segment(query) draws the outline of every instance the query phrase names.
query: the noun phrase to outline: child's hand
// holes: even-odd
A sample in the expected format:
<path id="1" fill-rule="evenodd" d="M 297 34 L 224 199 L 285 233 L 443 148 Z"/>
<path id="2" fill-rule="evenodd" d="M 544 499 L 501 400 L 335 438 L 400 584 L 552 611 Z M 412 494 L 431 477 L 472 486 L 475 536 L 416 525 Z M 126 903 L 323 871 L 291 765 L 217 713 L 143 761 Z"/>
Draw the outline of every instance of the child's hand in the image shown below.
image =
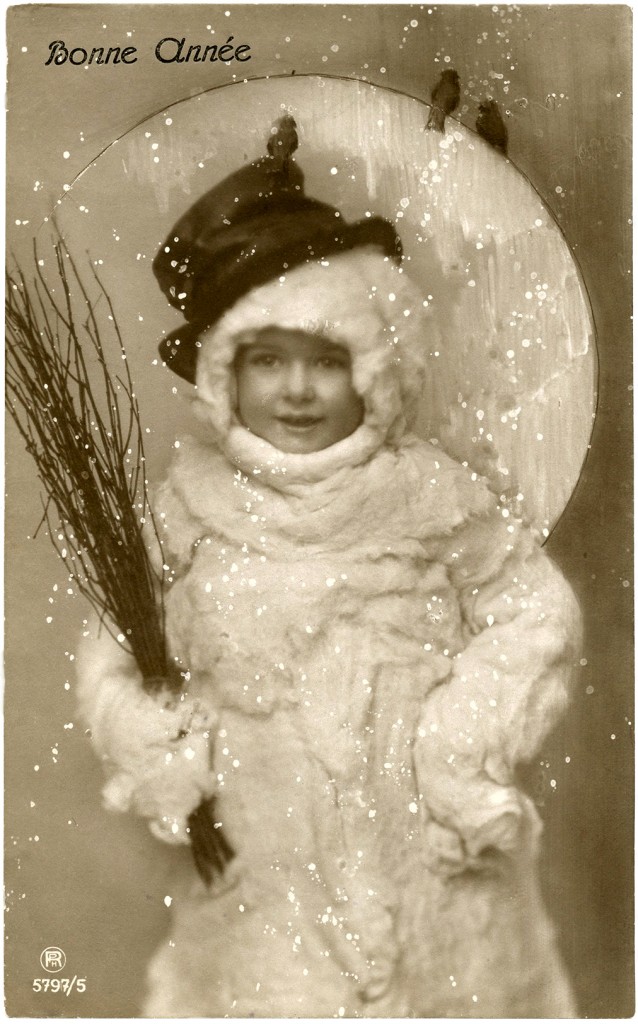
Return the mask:
<path id="1" fill-rule="evenodd" d="M 216 788 L 211 764 L 210 738 L 216 727 L 217 715 L 197 698 L 182 690 L 177 692 L 157 680 L 146 686 L 133 657 L 95 619 L 87 629 L 78 653 L 78 692 L 80 713 L 90 728 L 93 743 L 111 777 L 103 789 L 104 802 L 108 809 L 122 811 L 133 810 L 147 819 L 154 834 L 166 842 L 188 844 L 187 820 L 203 801 L 213 796 Z"/>
<path id="2" fill-rule="evenodd" d="M 160 721 L 151 721 L 158 714 L 155 708 L 149 708 L 149 716 L 142 731 L 132 726 L 142 744 L 134 758 L 120 760 L 118 770 L 103 789 L 104 804 L 110 809 L 125 811 L 131 809 L 149 820 L 149 827 L 156 837 L 172 844 L 185 844 L 189 842 L 187 819 L 204 798 L 212 797 L 215 786 L 209 763 L 208 722 L 186 705 L 176 709 L 162 708 Z"/>
<path id="3" fill-rule="evenodd" d="M 459 831 L 469 855 L 476 858 L 488 847 L 505 853 L 515 853 L 521 842 L 523 810 L 519 792 L 513 787 L 499 785 L 483 774 L 471 780 L 463 780 L 460 787 L 464 791 L 456 793 L 450 801 L 451 791 L 460 784 L 458 778 L 448 779 L 448 792 L 442 801 L 435 797 L 434 801 L 447 819 Z"/>
<path id="4" fill-rule="evenodd" d="M 427 867 L 434 873 L 445 876 L 452 876 L 457 875 L 468 869 L 468 858 L 461 837 L 457 832 L 438 823 L 434 819 L 430 819 L 425 826 L 425 850 Z"/>
<path id="5" fill-rule="evenodd" d="M 469 868 L 480 869 L 482 865 L 490 863 L 491 854 L 514 856 L 524 850 L 531 854 L 535 851 L 540 827 L 538 815 L 532 802 L 514 786 L 498 784 L 484 772 L 467 775 L 446 764 L 422 780 L 423 797 L 433 819 L 426 825 L 426 840 L 432 853 L 433 870 L 442 870 L 447 874 L 454 874 Z"/>
<path id="6" fill-rule="evenodd" d="M 106 763 L 115 770 L 103 791 L 104 802 L 108 809 L 122 811 L 133 810 L 149 820 L 150 829 L 159 839 L 176 844 L 188 844 L 187 819 L 203 800 L 212 796 L 215 790 L 214 776 L 210 766 L 209 739 L 216 717 L 196 699 L 185 693 L 172 694 L 165 691 L 150 695 L 144 691 L 138 679 L 126 680 L 119 678 L 107 713 L 101 717 L 96 736 L 96 722 L 93 727 L 94 739 Z"/>

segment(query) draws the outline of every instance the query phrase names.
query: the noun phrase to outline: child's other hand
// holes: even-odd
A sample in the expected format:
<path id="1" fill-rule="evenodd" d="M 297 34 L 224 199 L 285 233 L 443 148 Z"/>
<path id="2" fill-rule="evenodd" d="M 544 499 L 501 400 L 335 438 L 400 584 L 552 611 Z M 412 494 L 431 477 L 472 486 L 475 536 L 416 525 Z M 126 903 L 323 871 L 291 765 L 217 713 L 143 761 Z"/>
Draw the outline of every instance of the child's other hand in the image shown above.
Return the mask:
<path id="1" fill-rule="evenodd" d="M 112 775 L 103 790 L 104 802 L 108 809 L 120 811 L 133 810 L 149 820 L 149 826 L 156 837 L 173 844 L 188 844 L 187 819 L 203 799 L 211 798 L 216 788 L 210 761 L 210 737 L 215 724 L 215 715 L 187 693 L 172 694 L 166 693 L 147 694 L 141 687 L 131 685 L 127 700 L 122 699 L 118 705 L 119 717 L 112 702 L 108 718 L 109 744 L 104 743 L 106 726 L 101 729 L 102 749 L 107 748 L 106 763 L 111 766 Z"/>
<path id="2" fill-rule="evenodd" d="M 516 853 L 520 846 L 522 838 L 523 810 L 519 792 L 513 787 L 502 786 L 482 778 L 477 784 L 470 787 L 473 798 L 458 817 L 458 823 L 465 846 L 470 856 L 477 857 L 487 849 L 492 849 L 505 853 Z"/>
<path id="3" fill-rule="evenodd" d="M 172 739 L 159 756 L 149 756 L 144 774 L 136 777 L 130 805 L 140 816 L 147 818 L 150 830 L 160 840 L 173 844 L 184 845 L 189 843 L 188 818 L 204 798 L 212 797 L 215 789 L 214 780 L 210 769 L 208 737 L 191 728 L 186 736 Z"/>
<path id="4" fill-rule="evenodd" d="M 532 801 L 513 787 L 496 787 L 487 794 L 484 804 L 468 807 L 466 812 L 456 817 L 453 825 L 451 815 L 446 816 L 446 825 L 432 818 L 427 822 L 424 832 L 427 866 L 433 873 L 449 877 L 456 876 L 468 871 L 493 874 L 502 871 L 508 860 L 519 855 L 534 856 L 542 825 Z"/>
<path id="5" fill-rule="evenodd" d="M 458 862 L 458 871 L 473 867 L 478 868 L 492 859 L 493 854 L 515 856 L 525 851 L 532 855 L 536 849 L 541 821 L 532 802 L 514 786 L 496 783 L 484 772 L 469 776 L 450 770 L 430 777 L 423 796 L 433 818 L 426 830 L 426 841 L 432 841 L 435 859 L 441 860 L 441 850 L 445 850 L 443 860 L 452 866 Z M 447 832 L 456 837 L 461 848 L 460 856 L 449 837 L 443 837 Z"/>
<path id="6" fill-rule="evenodd" d="M 453 876 L 463 872 L 468 868 L 467 857 L 460 835 L 453 830 L 442 825 L 431 818 L 425 826 L 425 849 L 427 866 L 432 873 L 447 876 Z"/>

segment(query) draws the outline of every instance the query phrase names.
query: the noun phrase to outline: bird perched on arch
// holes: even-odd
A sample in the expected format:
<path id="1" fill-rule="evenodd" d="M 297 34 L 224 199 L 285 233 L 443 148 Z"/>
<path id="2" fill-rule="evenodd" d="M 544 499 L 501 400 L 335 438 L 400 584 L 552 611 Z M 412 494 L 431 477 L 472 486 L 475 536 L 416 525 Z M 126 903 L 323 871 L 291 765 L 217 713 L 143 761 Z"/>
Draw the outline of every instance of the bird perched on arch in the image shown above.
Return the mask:
<path id="1" fill-rule="evenodd" d="M 432 104 L 426 128 L 444 133 L 445 118 L 458 107 L 460 99 L 460 79 L 458 73 L 453 69 L 445 69 L 441 74 L 437 82 L 431 90 L 431 98 Z"/>
<path id="2" fill-rule="evenodd" d="M 291 115 L 285 114 L 274 123 L 267 145 L 268 154 L 280 163 L 280 168 L 284 173 L 288 173 L 290 158 L 297 148 L 299 143 L 296 122 Z"/>
<path id="3" fill-rule="evenodd" d="M 478 115 L 476 121 L 476 131 L 487 142 L 505 156 L 507 155 L 508 131 L 499 109 L 498 104 L 494 99 L 487 99 L 480 103 Z"/>

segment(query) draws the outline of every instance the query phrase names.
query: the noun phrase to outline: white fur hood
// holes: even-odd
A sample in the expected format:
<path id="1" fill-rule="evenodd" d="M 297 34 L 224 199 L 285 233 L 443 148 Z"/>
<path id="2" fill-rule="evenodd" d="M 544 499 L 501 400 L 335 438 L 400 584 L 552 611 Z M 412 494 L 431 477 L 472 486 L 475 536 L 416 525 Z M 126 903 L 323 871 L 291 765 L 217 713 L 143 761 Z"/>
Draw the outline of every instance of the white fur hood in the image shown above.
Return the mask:
<path id="1" fill-rule="evenodd" d="M 370 247 L 304 265 L 250 292 L 230 309 L 214 328 L 202 337 L 198 361 L 195 409 L 227 456 L 248 473 L 255 467 L 276 467 L 277 474 L 308 481 L 322 479 L 345 466 L 361 462 L 385 443 L 396 445 L 414 420 L 423 384 L 427 354 L 435 343 L 427 302 L 402 269 Z M 235 391 L 232 364 L 238 346 L 252 343 L 260 330 L 274 325 L 321 335 L 349 347 L 352 359 L 353 385 L 364 401 L 364 422 L 352 435 L 325 450 L 307 455 L 286 455 L 240 426 L 234 414 Z"/>

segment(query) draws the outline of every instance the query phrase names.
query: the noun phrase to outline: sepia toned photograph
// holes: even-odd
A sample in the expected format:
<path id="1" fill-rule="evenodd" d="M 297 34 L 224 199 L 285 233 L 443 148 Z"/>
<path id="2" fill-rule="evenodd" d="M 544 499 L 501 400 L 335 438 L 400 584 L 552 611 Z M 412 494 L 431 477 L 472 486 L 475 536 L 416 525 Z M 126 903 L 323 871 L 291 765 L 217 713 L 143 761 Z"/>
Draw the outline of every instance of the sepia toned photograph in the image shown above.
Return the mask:
<path id="1" fill-rule="evenodd" d="M 622 1018 L 634 1015 L 633 802 L 631 8 L 619 5 L 185 4 L 14 4 L 7 12 L 5 383 L 5 1012 L 12 1018 L 541 1018 Z"/>

